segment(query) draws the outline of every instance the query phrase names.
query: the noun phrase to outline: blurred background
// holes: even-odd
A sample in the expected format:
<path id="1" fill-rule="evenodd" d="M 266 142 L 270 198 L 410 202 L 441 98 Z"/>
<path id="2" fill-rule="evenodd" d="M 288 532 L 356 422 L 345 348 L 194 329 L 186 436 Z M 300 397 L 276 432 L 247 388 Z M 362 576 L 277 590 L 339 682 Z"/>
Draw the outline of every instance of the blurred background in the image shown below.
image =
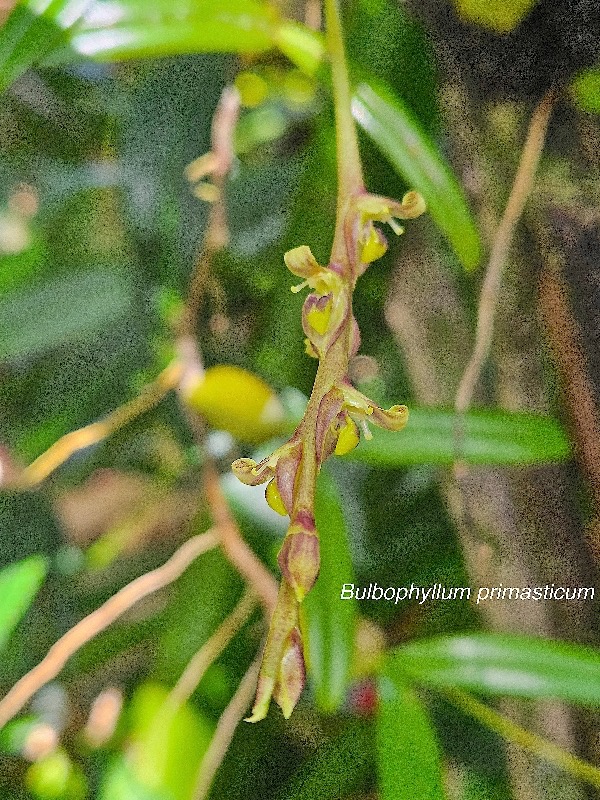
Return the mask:
<path id="1" fill-rule="evenodd" d="M 398 199 L 414 187 L 430 207 L 359 281 L 354 299 L 363 345 L 351 367 L 354 383 L 381 404 L 407 403 L 411 422 L 399 435 L 377 430 L 349 456 L 331 459 L 320 483 L 317 509 L 323 543 L 323 571 L 305 610 L 309 662 L 308 687 L 289 722 L 274 708 L 260 725 L 240 725 L 227 742 L 220 721 L 262 644 L 265 614 L 254 604 L 170 717 L 164 710 L 182 673 L 243 597 L 244 581 L 228 553 L 214 547 L 83 645 L 4 721 L 0 736 L 0 797 L 83 800 L 315 799 L 382 800 L 576 800 L 598 796 L 600 771 L 566 765 L 497 721 L 511 719 L 591 763 L 599 763 L 597 714 L 600 692 L 597 603 L 586 601 L 403 602 L 339 601 L 342 585 L 594 587 L 600 549 L 599 352 L 600 13 L 592 0 L 561 6 L 549 0 L 349 1 L 342 4 L 366 182 L 370 191 Z M 0 38 L 0 534 L 0 682 L 3 696 L 71 628 L 133 579 L 163 564 L 185 540 L 208 529 L 216 513 L 203 492 L 208 463 L 244 540 L 274 577 L 285 521 L 266 506 L 261 490 L 240 486 L 228 472 L 235 457 L 267 455 L 299 418 L 311 389 L 316 362 L 305 354 L 300 319 L 302 301 L 283 262 L 284 251 L 305 243 L 326 264 L 335 223 L 336 169 L 332 106 L 319 3 L 198 0 L 114 0 L 34 2 L 2 3 Z M 480 288 L 528 134 L 544 97 L 553 110 L 530 196 L 509 245 L 497 301 L 493 344 L 456 443 L 455 393 L 474 345 Z M 28 486 L 22 470 L 67 433 L 98 421 L 146 391 L 178 354 L 183 335 L 192 337 L 206 372 L 187 407 L 170 389 Z M 213 117 L 226 86 L 240 97 L 230 169 L 219 178 L 200 157 L 214 149 Z M 278 424 L 261 427 L 257 391 L 279 408 Z"/>

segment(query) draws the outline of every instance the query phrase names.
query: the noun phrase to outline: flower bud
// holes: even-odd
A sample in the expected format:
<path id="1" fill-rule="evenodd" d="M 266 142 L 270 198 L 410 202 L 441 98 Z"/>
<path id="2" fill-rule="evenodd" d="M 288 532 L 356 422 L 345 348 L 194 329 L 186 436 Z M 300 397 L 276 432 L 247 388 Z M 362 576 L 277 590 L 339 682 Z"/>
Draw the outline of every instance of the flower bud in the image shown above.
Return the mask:
<path id="1" fill-rule="evenodd" d="M 301 602 L 314 584 L 318 576 L 320 567 L 319 541 L 312 515 L 307 511 L 300 511 L 295 517 L 285 538 L 278 556 L 278 561 L 282 574 L 294 591 L 297 601 Z"/>
<path id="2" fill-rule="evenodd" d="M 283 654 L 280 664 L 278 678 L 272 696 L 282 710 L 285 719 L 289 718 L 304 688 L 306 680 L 306 674 L 300 630 L 296 627 L 290 632 L 283 649 Z"/>

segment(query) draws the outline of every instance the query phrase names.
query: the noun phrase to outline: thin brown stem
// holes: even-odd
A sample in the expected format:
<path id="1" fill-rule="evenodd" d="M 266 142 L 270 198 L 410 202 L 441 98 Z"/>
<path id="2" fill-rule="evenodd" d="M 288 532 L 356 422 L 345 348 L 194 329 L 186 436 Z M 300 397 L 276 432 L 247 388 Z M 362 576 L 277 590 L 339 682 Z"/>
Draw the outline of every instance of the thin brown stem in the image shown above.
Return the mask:
<path id="1" fill-rule="evenodd" d="M 454 689 L 442 693 L 456 706 L 507 740 L 520 746 L 575 777 L 600 789 L 600 769 L 582 760 L 543 737 L 529 731 L 514 722 L 473 697 L 467 693 L 460 690 Z"/>
<path id="2" fill-rule="evenodd" d="M 551 90 L 543 98 L 533 112 L 518 167 L 508 201 L 494 239 L 482 287 L 479 301 L 475 342 L 473 352 L 461 378 L 455 398 L 455 410 L 459 413 L 464 413 L 471 405 L 473 394 L 490 351 L 493 337 L 494 325 L 503 270 L 508 256 L 516 227 L 520 219 L 533 185 L 535 175 L 543 149 L 549 123 L 556 97 L 555 91 Z"/>
<path id="3" fill-rule="evenodd" d="M 216 190 L 216 196 L 210 207 L 208 221 L 199 254 L 190 279 L 187 300 L 180 328 L 180 336 L 193 336 L 199 311 L 207 286 L 215 281 L 211 273 L 214 255 L 225 247 L 229 240 L 226 206 L 224 200 L 225 183 L 234 159 L 234 135 L 240 108 L 240 93 L 232 86 L 227 86 L 223 91 L 213 117 L 211 132 L 211 150 L 208 161 L 212 184 Z M 186 172 L 188 179 L 192 181 L 205 174 L 205 168 L 201 168 L 199 174 L 194 167 L 200 162 L 207 163 L 207 155 L 188 166 Z"/>
<path id="4" fill-rule="evenodd" d="M 10 690 L 0 702 L 0 728 L 19 712 L 37 691 L 58 675 L 68 661 L 77 651 L 121 616 L 143 598 L 163 588 L 177 579 L 197 557 L 219 544 L 219 534 L 214 528 L 206 532 L 193 537 L 180 546 L 165 564 L 140 576 L 121 589 L 96 610 L 91 613 L 66 632 L 50 649 L 42 661 L 19 680 Z"/>
<path id="5" fill-rule="evenodd" d="M 203 483 L 205 494 L 214 522 L 220 533 L 220 542 L 226 556 L 239 573 L 256 592 L 266 610 L 271 613 L 276 605 L 278 589 L 276 580 L 255 554 L 245 541 L 230 510 L 220 485 L 219 475 L 212 461 L 208 458 L 203 469 Z"/>
<path id="6" fill-rule="evenodd" d="M 600 419 L 593 386 L 588 373 L 579 330 L 569 303 L 567 288 L 561 275 L 558 258 L 549 253 L 547 258 L 555 261 L 542 271 L 540 286 L 540 305 L 549 339 L 565 389 L 565 398 L 574 429 L 578 453 L 591 486 L 597 511 L 600 511 Z"/>
<path id="7" fill-rule="evenodd" d="M 210 790 L 212 783 L 228 749 L 236 729 L 247 710 L 254 695 L 260 664 L 260 657 L 251 664 L 230 701 L 219 720 L 213 737 L 200 764 L 196 785 L 191 800 L 205 800 Z"/>
<path id="8" fill-rule="evenodd" d="M 182 370 L 179 362 L 172 362 L 152 383 L 148 384 L 138 396 L 113 411 L 104 419 L 71 432 L 62 437 L 23 470 L 16 482 L 17 489 L 33 488 L 44 480 L 75 453 L 80 450 L 100 442 L 144 413 L 157 405 L 169 391 L 173 390 L 178 384 Z"/>
<path id="9" fill-rule="evenodd" d="M 164 704 L 169 713 L 173 714 L 188 700 L 195 690 L 209 667 L 219 656 L 232 639 L 247 621 L 256 605 L 256 595 L 252 589 L 246 591 L 239 602 L 231 613 L 221 624 L 214 633 L 200 648 L 190 660 L 176 684 L 166 699 Z"/>

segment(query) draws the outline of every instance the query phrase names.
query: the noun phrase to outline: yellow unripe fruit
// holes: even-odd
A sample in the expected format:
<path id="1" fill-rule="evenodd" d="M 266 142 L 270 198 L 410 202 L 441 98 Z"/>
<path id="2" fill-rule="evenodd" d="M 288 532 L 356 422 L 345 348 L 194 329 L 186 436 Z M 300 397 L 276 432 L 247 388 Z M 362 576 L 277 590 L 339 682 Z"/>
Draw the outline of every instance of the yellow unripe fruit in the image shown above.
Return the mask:
<path id="1" fill-rule="evenodd" d="M 277 396 L 268 384 L 257 376 L 240 367 L 229 365 L 219 365 L 207 369 L 201 381 L 188 392 L 186 399 L 189 406 L 203 417 L 212 428 L 226 431 L 241 442 L 256 445 L 283 432 L 285 420 L 284 410 Z"/>

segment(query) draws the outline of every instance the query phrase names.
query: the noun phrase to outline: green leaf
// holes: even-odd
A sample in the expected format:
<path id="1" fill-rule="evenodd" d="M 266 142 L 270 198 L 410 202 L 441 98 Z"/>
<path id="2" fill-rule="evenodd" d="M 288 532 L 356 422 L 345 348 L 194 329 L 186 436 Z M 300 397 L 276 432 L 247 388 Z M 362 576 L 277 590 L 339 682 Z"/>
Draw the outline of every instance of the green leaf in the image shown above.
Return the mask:
<path id="1" fill-rule="evenodd" d="M 380 704 L 377 720 L 377 741 L 380 800 L 444 800 L 439 749 L 427 712 L 413 690 L 405 681 L 401 673 L 394 669 L 392 663 L 392 668 L 387 668 L 380 680 Z"/>
<path id="2" fill-rule="evenodd" d="M 312 75 L 316 72 L 322 61 L 325 49 L 323 38 L 320 33 L 294 21 L 290 21 L 282 24 L 277 31 L 276 40 L 277 45 L 284 54 L 305 73 Z"/>
<path id="3" fill-rule="evenodd" d="M 481 246 L 478 231 L 462 190 L 451 168 L 437 147 L 399 97 L 381 83 L 363 82 L 357 87 L 353 100 L 353 114 L 358 123 L 367 133 L 410 187 L 419 191 L 425 199 L 432 218 L 446 237 L 463 266 L 469 270 L 475 268 L 479 262 Z"/>
<path id="4" fill-rule="evenodd" d="M 600 114 L 600 68 L 594 68 L 585 70 L 576 76 L 571 83 L 570 92 L 576 106 L 581 110 L 590 113 Z"/>
<path id="5" fill-rule="evenodd" d="M 121 273 L 108 270 L 95 270 L 78 273 L 43 284 L 7 293 L 0 301 L 0 359 L 37 356 L 57 346 L 88 337 L 109 326 L 117 319 L 125 314 L 132 300 L 132 287 Z"/>
<path id="6" fill-rule="evenodd" d="M 352 722 L 342 733 L 320 746 L 314 757 L 304 764 L 281 795 L 281 800 L 335 800 L 348 794 L 367 771 L 373 759 L 373 737 L 371 728 L 368 724 Z"/>
<path id="7" fill-rule="evenodd" d="M 83 0 L 27 0 L 16 7 L 0 32 L 0 91 L 5 89 L 28 68 L 45 61 L 52 64 L 70 62 L 84 56 L 103 61 L 110 61 L 207 52 L 260 53 L 277 46 L 299 67 L 312 74 L 321 62 L 324 49 L 321 35 L 300 24 L 281 20 L 272 5 L 254 0 L 174 0 Z"/>
<path id="8" fill-rule="evenodd" d="M 189 704 L 180 707 L 174 715 L 164 711 L 164 703 L 169 692 L 157 683 L 145 683 L 137 688 L 129 712 L 131 723 L 130 737 L 133 744 L 134 757 L 130 761 L 133 775 L 141 786 L 171 800 L 189 800 L 195 785 L 199 763 L 212 738 L 213 724 Z"/>
<path id="9" fill-rule="evenodd" d="M 278 20 L 271 7 L 255 0 L 188 0 L 119 0 L 107 2 L 97 0 L 90 8 L 72 37 L 72 45 L 77 53 L 103 60 L 116 60 L 200 52 L 231 52 L 258 53 L 271 48 L 278 28 Z"/>
<path id="10" fill-rule="evenodd" d="M 534 414 L 498 411 L 471 411 L 464 416 L 462 436 L 457 440 L 455 430 L 459 417 L 453 412 L 429 408 L 411 408 L 407 427 L 400 432 L 373 429 L 373 440 L 363 440 L 347 457 L 384 468 L 391 468 L 424 463 L 450 465 L 459 458 L 467 463 L 500 465 L 557 462 L 569 458 L 571 448 L 563 428 L 552 418 Z"/>
<path id="11" fill-rule="evenodd" d="M 340 600 L 340 591 L 343 584 L 352 582 L 352 564 L 348 546 L 347 533 L 339 496 L 334 482 L 326 471 L 322 471 L 318 480 L 315 507 L 316 524 L 320 534 L 321 566 L 319 578 L 304 602 L 308 634 L 308 664 L 314 683 L 317 702 L 322 711 L 331 712 L 339 708 L 345 697 L 352 658 L 356 609 L 354 599 Z"/>
<path id="12" fill-rule="evenodd" d="M 4 91 L 23 73 L 30 67 L 39 63 L 52 53 L 62 48 L 67 41 L 69 29 L 78 22 L 82 15 L 92 3 L 78 0 L 23 0 L 16 6 L 0 30 L 0 91 Z"/>
<path id="13" fill-rule="evenodd" d="M 33 556 L 20 562 L 11 565 L 0 572 L 0 650 L 4 647 L 12 632 L 31 604 L 46 575 L 47 567 L 45 559 L 39 556 Z"/>
<path id="14" fill-rule="evenodd" d="M 454 0 L 454 5 L 459 16 L 467 22 L 476 23 L 499 33 L 507 33 L 513 30 L 524 18 L 536 4 L 537 0 L 495 0 L 491 2 L 487 0 Z"/>
<path id="15" fill-rule="evenodd" d="M 489 695 L 507 695 L 524 698 L 559 698 L 569 702 L 585 705 L 600 705 L 600 652 L 585 646 L 516 635 L 473 634 L 461 636 L 443 637 L 419 641 L 395 649 L 392 659 L 395 668 L 413 680 L 433 687 L 459 688 Z"/>

